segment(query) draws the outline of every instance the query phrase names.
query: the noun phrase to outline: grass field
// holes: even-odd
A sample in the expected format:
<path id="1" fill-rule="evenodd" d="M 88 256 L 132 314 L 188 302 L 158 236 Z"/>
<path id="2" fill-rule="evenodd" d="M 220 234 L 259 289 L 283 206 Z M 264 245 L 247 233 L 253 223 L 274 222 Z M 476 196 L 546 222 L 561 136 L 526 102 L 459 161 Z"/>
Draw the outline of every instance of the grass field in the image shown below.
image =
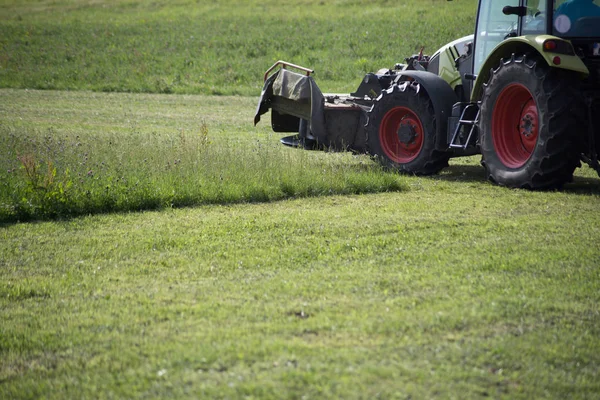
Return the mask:
<path id="1" fill-rule="evenodd" d="M 473 31 L 476 0 L 451 1 L 441 0 L 356 1 L 352 0 L 321 1 L 317 0 L 287 1 L 275 0 L 253 1 L 232 0 L 206 1 L 187 0 L 146 2 L 123 0 L 110 1 L 54 0 L 28 1 L 14 0 L 0 3 L 0 87 L 43 89 L 88 89 L 102 91 L 258 95 L 262 85 L 262 74 L 274 62 L 281 59 L 314 68 L 325 90 L 348 92 L 356 89 L 364 73 L 388 67 L 419 51 L 423 45 L 431 55 L 439 46 Z"/>
<path id="2" fill-rule="evenodd" d="M 136 213 L 116 213 L 45 222 L 0 225 L 0 398 L 72 397 L 331 398 L 595 398 L 599 392 L 600 344 L 599 293 L 600 181 L 589 168 L 578 170 L 575 180 L 561 192 L 539 193 L 499 188 L 485 182 L 477 157 L 457 160 L 438 177 L 423 178 L 394 175 L 395 192 L 344 196 L 323 196 L 253 204 L 208 205 L 195 208 Z M 142 152 L 162 160 L 171 157 L 169 142 L 182 129 L 191 136 L 205 124 L 209 137 L 226 151 L 256 162 L 243 152 L 277 144 L 268 127 L 252 128 L 253 99 L 243 98 L 2 90 L 7 118 L 3 125 L 21 131 L 52 129 L 53 140 L 89 134 L 90 161 L 103 138 L 137 145 L 135 137 L 154 138 Z M 337 177 L 332 171 L 385 178 L 370 160 L 346 154 L 309 152 L 273 146 L 265 159 L 328 167 L 322 176 Z M 150 173 L 159 180 L 170 175 L 124 163 L 132 175 Z"/>
<path id="3" fill-rule="evenodd" d="M 429 50 L 471 30 L 475 1 L 356 1 L 170 2 L 41 0 L 0 2 L 0 348 L 0 399 L 25 398 L 427 398 L 600 399 L 600 178 L 588 167 L 578 169 L 574 180 L 557 193 L 501 189 L 486 182 L 478 156 L 458 159 L 439 175 L 425 178 L 386 173 L 366 156 L 285 149 L 266 123 L 254 128 L 251 123 L 263 70 L 279 57 L 318 69 L 317 80 L 325 90 L 353 90 L 364 71 L 391 64 L 425 44 Z"/>

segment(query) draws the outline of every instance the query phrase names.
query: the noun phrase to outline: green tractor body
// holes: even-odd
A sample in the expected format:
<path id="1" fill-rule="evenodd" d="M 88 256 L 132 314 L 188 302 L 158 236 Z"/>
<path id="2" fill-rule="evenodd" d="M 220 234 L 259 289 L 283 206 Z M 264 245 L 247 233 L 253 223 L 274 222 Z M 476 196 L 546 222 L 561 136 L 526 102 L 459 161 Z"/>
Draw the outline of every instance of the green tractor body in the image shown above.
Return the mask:
<path id="1" fill-rule="evenodd" d="M 447 165 L 450 158 L 481 153 L 488 180 L 503 186 L 536 189 L 558 188 L 572 179 L 573 172 L 583 160 L 600 174 L 598 158 L 600 150 L 600 7 L 591 0 L 480 0 L 474 34 L 445 45 L 431 56 L 420 54 L 406 58 L 403 63 L 365 75 L 355 92 L 348 94 L 323 94 L 315 82 L 310 69 L 279 61 L 267 71 L 255 118 L 255 125 L 270 108 L 273 131 L 296 133 L 281 139 L 283 144 L 297 147 L 366 153 L 375 157 L 385 166 L 407 173 L 424 175 L 437 173 Z"/>

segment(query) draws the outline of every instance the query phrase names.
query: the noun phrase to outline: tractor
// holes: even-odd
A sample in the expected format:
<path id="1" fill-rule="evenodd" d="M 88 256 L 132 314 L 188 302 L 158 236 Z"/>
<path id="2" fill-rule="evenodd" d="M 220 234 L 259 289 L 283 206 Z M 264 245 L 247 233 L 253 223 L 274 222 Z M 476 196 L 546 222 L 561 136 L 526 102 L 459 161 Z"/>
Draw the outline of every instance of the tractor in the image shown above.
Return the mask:
<path id="1" fill-rule="evenodd" d="M 386 68 L 365 75 L 355 92 L 348 94 L 324 94 L 313 79 L 314 70 L 283 61 L 276 62 L 264 75 L 264 84 L 255 115 L 254 124 L 270 109 L 272 129 L 276 132 L 296 133 L 280 140 L 285 145 L 303 148 L 364 153 L 371 155 L 387 168 L 415 175 L 434 175 L 447 166 L 450 158 L 479 154 L 488 179 L 501 186 L 536 190 L 557 189 L 572 180 L 574 170 L 584 162 L 600 174 L 598 155 L 600 151 L 600 7 L 591 0 L 479 0 L 474 34 L 447 44 L 430 56 L 419 53 L 406 58 L 392 68 Z"/>

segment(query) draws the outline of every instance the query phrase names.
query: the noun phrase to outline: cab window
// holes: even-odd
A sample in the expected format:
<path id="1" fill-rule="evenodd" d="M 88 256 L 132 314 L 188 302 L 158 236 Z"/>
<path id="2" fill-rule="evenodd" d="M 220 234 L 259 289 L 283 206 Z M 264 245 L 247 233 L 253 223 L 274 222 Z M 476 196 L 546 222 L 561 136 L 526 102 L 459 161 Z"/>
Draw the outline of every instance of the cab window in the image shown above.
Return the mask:
<path id="1" fill-rule="evenodd" d="M 543 0 L 528 0 L 524 3 L 527 8 L 527 15 L 523 19 L 523 25 L 522 33 L 523 35 L 534 34 L 541 34 L 546 33 L 547 19 L 548 14 L 546 8 L 547 1 Z"/>
<path id="2" fill-rule="evenodd" d="M 494 0 L 490 1 L 481 2 L 478 18 L 475 47 L 474 72 L 477 75 L 481 66 L 493 49 L 508 36 L 517 33 L 518 23 L 518 16 L 514 15 L 504 15 L 502 11 L 505 6 L 519 6 L 519 0 Z"/>

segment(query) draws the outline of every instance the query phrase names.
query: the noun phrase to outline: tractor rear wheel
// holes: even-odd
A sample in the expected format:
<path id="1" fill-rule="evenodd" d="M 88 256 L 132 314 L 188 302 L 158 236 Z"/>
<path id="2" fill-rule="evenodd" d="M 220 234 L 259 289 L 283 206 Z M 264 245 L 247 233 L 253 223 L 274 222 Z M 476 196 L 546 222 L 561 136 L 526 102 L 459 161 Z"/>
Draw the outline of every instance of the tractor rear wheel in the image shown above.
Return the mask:
<path id="1" fill-rule="evenodd" d="M 481 115 L 479 127 L 482 164 L 485 168 L 489 180 L 500 185 L 514 188 L 543 189 L 559 188 L 565 183 L 572 180 L 573 172 L 579 164 L 579 156 L 577 152 L 575 139 L 581 119 L 577 117 L 573 103 L 578 97 L 573 88 L 575 80 L 568 72 L 547 66 L 545 62 L 523 56 L 513 57 L 503 60 L 498 68 L 493 71 L 484 91 L 481 103 Z"/>
<path id="2" fill-rule="evenodd" d="M 370 112 L 366 128 L 368 152 L 377 159 L 383 166 L 403 172 L 421 175 L 435 174 L 448 165 L 449 154 L 435 149 L 436 122 L 432 104 L 426 92 L 415 82 L 402 82 L 383 91 L 374 104 Z"/>

